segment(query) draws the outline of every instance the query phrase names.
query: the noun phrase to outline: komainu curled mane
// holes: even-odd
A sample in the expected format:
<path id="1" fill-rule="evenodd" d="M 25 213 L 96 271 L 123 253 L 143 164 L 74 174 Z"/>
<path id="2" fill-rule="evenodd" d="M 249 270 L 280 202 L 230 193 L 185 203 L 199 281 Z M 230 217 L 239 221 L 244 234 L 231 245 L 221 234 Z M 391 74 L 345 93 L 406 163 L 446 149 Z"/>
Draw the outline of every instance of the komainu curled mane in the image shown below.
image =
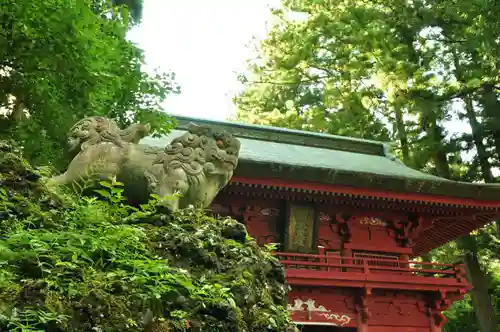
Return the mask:
<path id="1" fill-rule="evenodd" d="M 134 202 L 145 202 L 152 193 L 165 198 L 164 204 L 172 210 L 192 205 L 203 207 L 208 206 L 218 193 L 229 181 L 237 165 L 240 146 L 240 142 L 230 134 L 225 132 L 218 132 L 207 126 L 190 125 L 187 132 L 176 138 L 162 151 L 138 144 L 139 140 L 147 135 L 150 129 L 150 125 L 135 124 L 123 130 L 118 127 L 115 121 L 102 117 L 93 117 L 83 119 L 73 126 L 68 136 L 69 149 L 76 154 L 65 173 L 49 180 L 53 184 L 67 185 L 80 180 L 104 180 L 114 176 L 125 185 L 125 195 Z M 176 193 L 181 194 L 176 197 L 171 197 Z"/>
<path id="2" fill-rule="evenodd" d="M 162 168 L 163 181 L 157 180 L 160 186 L 167 186 L 159 192 L 171 191 L 183 193 L 179 201 L 180 206 L 186 206 L 190 204 L 207 207 L 218 193 L 230 180 L 237 166 L 240 147 L 240 142 L 229 133 L 214 131 L 211 127 L 190 125 L 186 133 L 174 139 L 155 160 L 155 165 L 160 164 Z"/>
<path id="3" fill-rule="evenodd" d="M 73 151 L 79 148 L 84 149 L 88 146 L 97 144 L 103 142 L 110 142 L 122 147 L 124 142 L 134 143 L 138 144 L 139 140 L 149 135 L 150 129 L 151 129 L 149 124 L 133 124 L 124 130 L 120 129 L 114 120 L 100 116 L 94 116 L 85 118 L 77 122 L 70 130 L 68 137 L 69 150 Z"/>

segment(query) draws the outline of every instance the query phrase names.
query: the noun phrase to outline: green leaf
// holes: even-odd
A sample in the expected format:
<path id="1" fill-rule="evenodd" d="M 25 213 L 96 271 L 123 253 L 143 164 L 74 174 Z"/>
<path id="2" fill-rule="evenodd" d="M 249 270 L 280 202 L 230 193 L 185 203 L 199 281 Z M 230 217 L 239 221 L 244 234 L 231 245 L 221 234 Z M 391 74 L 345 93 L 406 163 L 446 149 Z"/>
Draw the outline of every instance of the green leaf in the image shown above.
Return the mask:
<path id="1" fill-rule="evenodd" d="M 99 184 L 104 187 L 108 188 L 112 188 L 113 184 L 112 186 L 112 183 L 105 181 L 100 181 Z"/>
<path id="2" fill-rule="evenodd" d="M 97 189 L 93 191 L 97 193 L 100 195 L 104 198 L 110 198 L 111 196 L 110 192 L 109 192 L 105 190 L 100 189 Z"/>

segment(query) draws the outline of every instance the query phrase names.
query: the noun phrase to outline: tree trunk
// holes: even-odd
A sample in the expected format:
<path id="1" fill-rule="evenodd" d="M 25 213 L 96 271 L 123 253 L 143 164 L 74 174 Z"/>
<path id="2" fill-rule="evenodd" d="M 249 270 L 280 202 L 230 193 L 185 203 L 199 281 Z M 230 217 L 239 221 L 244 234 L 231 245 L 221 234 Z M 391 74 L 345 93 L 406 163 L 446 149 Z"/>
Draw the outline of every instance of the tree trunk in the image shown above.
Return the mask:
<path id="1" fill-rule="evenodd" d="M 477 249 L 471 248 L 476 246 L 476 239 L 468 235 L 458 240 L 457 241 L 457 246 L 466 252 L 463 256 L 463 260 L 466 266 L 468 281 L 474 286 L 470 293 L 474 309 L 479 325 L 481 332 L 497 332 L 497 328 L 498 324 L 496 315 L 488 289 L 488 283 L 486 276 L 479 263 L 477 255 Z"/>
<path id="2" fill-rule="evenodd" d="M 410 163 L 409 144 L 405 125 L 401 105 L 397 104 L 394 107 L 396 124 L 396 128 L 398 140 L 400 141 L 403 161 L 405 165 L 409 165 Z"/>
<path id="3" fill-rule="evenodd" d="M 24 105 L 20 100 L 16 98 L 14 102 L 12 107 L 12 111 L 9 117 L 9 120 L 11 120 L 17 123 L 20 122 L 26 118 Z"/>
<path id="4" fill-rule="evenodd" d="M 496 182 L 494 177 L 491 170 L 491 166 L 489 162 L 489 155 L 483 142 L 484 135 L 483 134 L 482 126 L 477 120 L 473 105 L 471 98 L 468 96 L 464 98 L 467 119 L 468 118 L 472 133 L 472 137 L 477 151 L 479 164 L 480 164 L 481 172 L 486 183 Z"/>
<path id="5" fill-rule="evenodd" d="M 496 316 L 488 290 L 487 281 L 485 275 L 480 266 L 477 256 L 477 243 L 475 238 L 469 235 L 466 235 L 457 240 L 457 246 L 465 252 L 462 258 L 468 272 L 469 280 L 473 287 L 473 291 L 471 291 L 471 297 L 474 309 L 481 331 L 482 332 L 497 332 L 497 321 Z M 441 132 L 437 123 L 434 121 L 429 125 L 434 128 L 431 129 L 435 144 L 435 153 L 433 157 L 437 172 L 439 176 L 450 179 L 451 173 L 447 158 L 439 137 Z"/>
<path id="6" fill-rule="evenodd" d="M 494 87 L 490 85 L 486 85 L 484 88 L 482 98 L 482 102 L 484 109 L 484 113 L 486 116 L 495 144 L 495 149 L 498 156 L 500 156 L 500 115 L 498 111 L 500 108 L 500 103 L 498 100 Z"/>
<path id="7" fill-rule="evenodd" d="M 435 166 L 437 174 L 442 177 L 449 179 L 451 178 L 451 173 L 448 161 L 446 152 L 444 149 L 442 142 L 444 138 L 442 134 L 442 128 L 438 125 L 436 120 L 434 120 L 429 124 L 428 131 L 428 135 L 432 137 L 433 145 L 433 159 Z"/>
<path id="8" fill-rule="evenodd" d="M 471 129 L 473 141 L 476 148 L 483 178 L 488 183 L 495 182 L 495 179 L 492 173 L 489 161 L 489 155 L 483 143 L 484 133 L 483 126 L 477 120 L 471 95 L 466 95 L 463 99 L 465 106 L 466 113 Z M 455 51 L 453 55 L 455 70 L 455 75 L 458 81 L 465 83 L 466 82 L 466 78 L 460 64 L 459 57 Z M 488 109 L 495 108 L 500 106 L 492 100 L 486 101 L 486 95 L 483 96 L 484 108 L 484 113 L 488 116 Z M 497 153 L 500 153 L 500 135 L 495 135 L 494 133 L 495 138 Z M 493 132 L 498 130 L 498 134 L 500 134 L 500 118 L 497 117 L 499 121 L 497 124 L 493 124 Z M 485 87 L 484 92 L 489 94 L 494 93 L 492 88 Z M 495 111 L 489 116 L 495 116 Z"/>

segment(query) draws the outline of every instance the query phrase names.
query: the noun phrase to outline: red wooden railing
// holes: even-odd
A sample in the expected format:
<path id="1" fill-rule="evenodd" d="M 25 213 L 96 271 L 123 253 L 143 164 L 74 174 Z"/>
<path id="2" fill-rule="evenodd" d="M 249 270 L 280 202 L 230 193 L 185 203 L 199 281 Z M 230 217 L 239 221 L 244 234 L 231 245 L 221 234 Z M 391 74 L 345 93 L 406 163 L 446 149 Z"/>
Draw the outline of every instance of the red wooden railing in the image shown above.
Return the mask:
<path id="1" fill-rule="evenodd" d="M 464 277 L 464 268 L 462 264 L 444 264 L 432 262 L 423 262 L 404 260 L 374 258 L 354 257 L 350 257 L 334 255 L 324 255 L 296 253 L 274 252 L 286 269 L 302 269 L 322 271 L 329 271 L 334 273 L 351 272 L 367 274 L 382 274 L 416 276 L 432 278 L 454 278 L 457 282 L 461 283 L 465 282 Z"/>

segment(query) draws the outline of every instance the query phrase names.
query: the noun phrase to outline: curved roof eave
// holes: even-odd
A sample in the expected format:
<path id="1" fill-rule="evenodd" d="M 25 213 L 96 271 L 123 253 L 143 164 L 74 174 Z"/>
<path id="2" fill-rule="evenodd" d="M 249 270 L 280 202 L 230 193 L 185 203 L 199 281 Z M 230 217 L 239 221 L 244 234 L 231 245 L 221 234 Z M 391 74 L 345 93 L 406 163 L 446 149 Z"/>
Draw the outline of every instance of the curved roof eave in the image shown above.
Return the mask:
<path id="1" fill-rule="evenodd" d="M 428 174 L 409 168 L 391 155 L 386 143 L 287 129 L 181 117 L 176 117 L 178 122 L 177 128 L 167 135 L 159 138 L 146 137 L 140 143 L 156 147 L 164 147 L 174 138 L 185 132 L 190 123 L 201 125 L 208 125 L 218 130 L 226 130 L 241 140 L 240 163 L 234 176 L 253 177 L 265 176 L 281 179 L 298 180 L 328 184 L 349 186 L 361 188 L 444 196 L 496 201 L 500 200 L 500 185 L 490 184 L 477 184 L 453 181 Z"/>

